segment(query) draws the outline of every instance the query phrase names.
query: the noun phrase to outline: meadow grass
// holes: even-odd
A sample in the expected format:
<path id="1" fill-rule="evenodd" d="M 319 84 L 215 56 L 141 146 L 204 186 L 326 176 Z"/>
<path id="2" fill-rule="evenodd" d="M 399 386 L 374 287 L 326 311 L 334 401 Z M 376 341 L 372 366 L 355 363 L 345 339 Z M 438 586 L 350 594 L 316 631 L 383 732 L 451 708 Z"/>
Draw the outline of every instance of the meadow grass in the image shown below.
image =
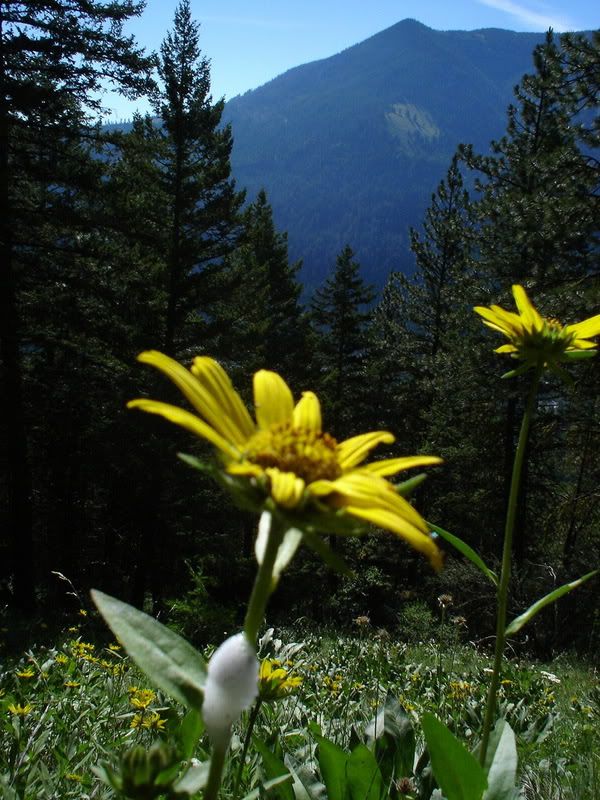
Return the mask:
<path id="1" fill-rule="evenodd" d="M 355 636 L 301 628 L 268 632 L 261 640 L 261 656 L 276 659 L 289 673 L 303 678 L 300 686 L 283 699 L 262 702 L 253 728 L 255 746 L 240 767 L 244 739 L 251 712 L 247 712 L 235 729 L 222 797 L 243 797 L 266 778 L 261 743 L 291 767 L 310 797 L 323 797 L 322 779 L 315 756 L 317 738 L 322 735 L 346 750 L 362 739 L 388 695 L 396 697 L 414 724 L 418 751 L 423 749 L 419 721 L 423 713 L 431 710 L 468 746 L 476 740 L 481 727 L 491 663 L 490 656 L 446 632 L 442 648 L 434 642 L 407 644 L 364 623 Z M 115 797 L 113 791 L 98 780 L 91 769 L 100 762 L 115 763 L 123 749 L 138 743 L 148 745 L 157 738 L 176 746 L 183 710 L 158 691 L 154 691 L 116 643 L 102 644 L 86 640 L 75 627 L 54 646 L 39 646 L 4 661 L 0 678 L 0 795 L 7 800 Z M 513 658 L 506 663 L 500 691 L 500 709 L 517 735 L 523 798 L 534 800 L 596 800 L 600 795 L 600 688 L 596 669 L 582 661 L 564 654 L 548 664 Z"/>

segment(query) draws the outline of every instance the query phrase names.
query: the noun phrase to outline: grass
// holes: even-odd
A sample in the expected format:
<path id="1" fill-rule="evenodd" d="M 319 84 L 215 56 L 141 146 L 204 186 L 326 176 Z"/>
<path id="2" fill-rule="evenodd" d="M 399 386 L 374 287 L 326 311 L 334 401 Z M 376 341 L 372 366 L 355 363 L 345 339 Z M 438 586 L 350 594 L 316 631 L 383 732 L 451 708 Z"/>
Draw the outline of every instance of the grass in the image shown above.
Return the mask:
<path id="1" fill-rule="evenodd" d="M 103 760 L 114 764 L 122 750 L 135 744 L 150 745 L 157 737 L 175 746 L 183 711 L 159 692 L 154 692 L 116 644 L 105 646 L 86 641 L 74 628 L 55 647 L 36 647 L 4 664 L 0 679 L 0 795 L 7 800 L 41 800 L 53 798 L 110 798 L 114 792 L 97 779 L 91 768 Z M 262 655 L 273 657 L 303 679 L 300 687 L 285 699 L 263 703 L 256 717 L 255 736 L 294 769 L 310 795 L 315 795 L 321 779 L 315 757 L 316 737 L 322 734 L 346 750 L 362 736 L 388 694 L 395 696 L 411 718 L 420 741 L 419 718 L 428 710 L 444 721 L 466 743 L 475 742 L 480 730 L 491 659 L 446 631 L 442 649 L 434 643 L 405 645 L 383 631 L 376 633 L 364 622 L 356 637 L 302 630 L 270 632 L 262 639 Z M 591 666 L 564 655 L 547 665 L 513 658 L 507 665 L 501 690 L 501 709 L 516 733 L 519 750 L 523 797 L 532 800 L 596 800 L 600 795 L 600 689 L 597 673 Z M 242 769 L 238 797 L 243 797 L 265 778 L 265 759 L 253 746 Z M 222 796 L 232 797 L 249 713 L 236 730 Z"/>

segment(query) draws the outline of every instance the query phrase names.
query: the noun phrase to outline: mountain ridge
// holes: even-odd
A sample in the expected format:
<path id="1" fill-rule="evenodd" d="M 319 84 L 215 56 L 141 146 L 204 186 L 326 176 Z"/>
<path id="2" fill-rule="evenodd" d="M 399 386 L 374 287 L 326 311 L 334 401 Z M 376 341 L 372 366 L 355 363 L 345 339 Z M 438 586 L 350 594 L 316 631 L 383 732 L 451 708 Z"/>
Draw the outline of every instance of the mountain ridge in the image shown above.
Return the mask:
<path id="1" fill-rule="evenodd" d="M 472 142 L 478 150 L 487 151 L 491 139 L 503 136 L 512 90 L 525 72 L 532 71 L 532 50 L 544 40 L 544 34 L 515 32 L 492 28 L 473 31 L 436 31 L 415 20 L 406 19 L 329 57 L 291 68 L 262 86 L 231 99 L 225 106 L 224 121 L 232 124 L 234 139 L 232 167 L 239 185 L 247 187 L 250 200 L 263 186 L 267 191 L 278 227 L 288 231 L 291 259 L 304 258 L 302 277 L 309 288 L 322 282 L 346 242 L 355 249 L 368 279 L 380 287 L 391 269 L 411 270 L 411 260 L 408 245 L 408 227 L 418 226 L 431 195 L 444 174 L 459 142 Z"/>

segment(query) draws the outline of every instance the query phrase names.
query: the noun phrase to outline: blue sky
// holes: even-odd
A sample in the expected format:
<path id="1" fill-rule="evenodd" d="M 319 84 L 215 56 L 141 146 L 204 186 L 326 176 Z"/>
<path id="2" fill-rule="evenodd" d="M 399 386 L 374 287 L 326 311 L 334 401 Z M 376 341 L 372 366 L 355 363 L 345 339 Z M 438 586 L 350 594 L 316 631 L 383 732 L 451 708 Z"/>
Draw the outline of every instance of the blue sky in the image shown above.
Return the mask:
<path id="1" fill-rule="evenodd" d="M 440 30 L 468 30 L 493 27 L 519 31 L 543 31 L 552 26 L 556 31 L 596 29 L 600 27 L 600 2 L 596 0 L 212 0 L 211 0 L 191 0 L 192 14 L 201 24 L 201 49 L 211 61 L 212 94 L 215 99 L 223 96 L 229 98 L 261 85 L 292 67 L 332 55 L 406 18 L 414 18 L 432 28 Z M 157 50 L 166 32 L 171 26 L 177 0 L 148 0 L 143 15 L 129 22 L 127 30 L 135 36 L 139 44 L 150 50 Z M 134 109 L 147 110 L 143 103 L 129 103 L 118 96 L 106 100 L 114 118 L 129 117 Z"/>

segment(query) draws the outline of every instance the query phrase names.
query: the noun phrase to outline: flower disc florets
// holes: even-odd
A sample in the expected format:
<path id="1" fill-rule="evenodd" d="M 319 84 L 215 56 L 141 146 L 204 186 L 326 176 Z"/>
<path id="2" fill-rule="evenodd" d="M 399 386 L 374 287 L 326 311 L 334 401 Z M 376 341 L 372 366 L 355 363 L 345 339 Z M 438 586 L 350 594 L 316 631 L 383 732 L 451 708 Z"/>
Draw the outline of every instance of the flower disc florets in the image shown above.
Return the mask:
<path id="1" fill-rule="evenodd" d="M 301 428 L 295 429 L 289 421 L 271 426 L 268 430 L 258 431 L 248 442 L 243 456 L 249 461 L 257 464 L 264 468 L 276 468 L 283 472 L 293 473 L 309 484 L 319 479 L 334 480 L 341 475 L 341 469 L 338 463 L 336 451 L 338 442 L 329 434 Z"/>

